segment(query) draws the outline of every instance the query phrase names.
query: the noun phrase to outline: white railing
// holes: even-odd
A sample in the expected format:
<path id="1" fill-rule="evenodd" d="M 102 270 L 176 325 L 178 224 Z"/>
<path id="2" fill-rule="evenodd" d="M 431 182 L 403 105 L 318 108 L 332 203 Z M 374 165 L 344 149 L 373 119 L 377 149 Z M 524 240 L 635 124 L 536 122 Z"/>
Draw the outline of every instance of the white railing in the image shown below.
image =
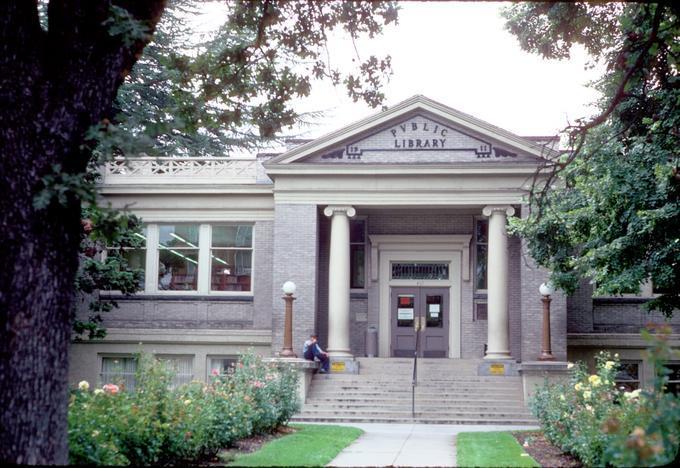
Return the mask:
<path id="1" fill-rule="evenodd" d="M 124 158 L 120 157 L 104 164 L 103 171 L 103 181 L 104 185 L 113 184 L 156 184 L 179 183 L 232 183 L 236 184 L 255 183 L 264 175 L 260 164 L 255 158 L 249 157 L 210 158 L 198 157 L 144 157 Z"/>

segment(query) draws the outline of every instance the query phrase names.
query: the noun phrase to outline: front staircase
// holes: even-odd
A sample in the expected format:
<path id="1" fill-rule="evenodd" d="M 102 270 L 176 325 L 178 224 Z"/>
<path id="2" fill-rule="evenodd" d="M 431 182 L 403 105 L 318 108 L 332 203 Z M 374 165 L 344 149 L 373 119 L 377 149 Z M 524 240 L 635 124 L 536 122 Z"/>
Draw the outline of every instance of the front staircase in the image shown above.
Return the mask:
<path id="1" fill-rule="evenodd" d="M 524 404 L 521 378 L 504 376 L 477 376 L 477 370 L 480 360 L 418 359 L 418 384 L 415 391 L 415 417 L 412 417 L 411 407 L 413 360 L 404 358 L 358 358 L 360 365 L 360 374 L 318 374 L 314 376 L 307 398 L 300 412 L 291 419 L 295 421 L 338 422 L 413 423 L 452 424 L 496 424 L 533 425 L 538 424 Z"/>

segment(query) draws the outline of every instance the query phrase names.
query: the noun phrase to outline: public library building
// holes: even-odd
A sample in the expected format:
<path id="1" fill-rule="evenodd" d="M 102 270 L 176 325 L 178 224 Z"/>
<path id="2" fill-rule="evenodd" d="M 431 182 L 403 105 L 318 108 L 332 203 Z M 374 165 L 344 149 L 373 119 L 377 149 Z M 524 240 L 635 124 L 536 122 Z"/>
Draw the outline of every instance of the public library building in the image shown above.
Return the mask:
<path id="1" fill-rule="evenodd" d="M 117 375 L 133 386 L 134 352 L 144 349 L 176 363 L 178 382 L 206 379 L 212 369 L 224 370 L 239 352 L 250 348 L 265 356 L 276 356 L 282 348 L 284 336 L 284 304 L 281 287 L 287 280 L 296 284 L 292 324 L 293 350 L 300 355 L 303 341 L 314 331 L 336 363 L 335 372 L 357 371 L 353 359 L 369 355 L 390 359 L 412 357 L 415 347 L 420 358 L 506 363 L 486 370 L 511 373 L 537 362 L 542 350 L 543 304 L 539 287 L 549 276 L 530 259 L 523 241 L 506 233 L 507 219 L 528 215 L 523 199 L 542 160 L 555 156 L 555 137 L 521 137 L 422 96 L 415 96 L 389 109 L 317 139 L 300 144 L 283 153 L 234 158 L 129 158 L 112 161 L 103 168 L 102 197 L 118 208 L 126 207 L 145 221 L 145 248 L 128 253 L 145 272 L 144 290 L 131 297 L 115 296 L 120 308 L 104 314 L 105 340 L 71 344 L 71 381 L 105 382 Z M 619 379 L 632 388 L 650 379 L 639 331 L 647 321 L 664 321 L 640 308 L 652 290 L 639 297 L 593 297 L 592 288 L 585 282 L 575 295 L 551 294 L 550 323 L 552 352 L 557 363 L 587 359 L 602 348 L 618 352 L 625 365 Z M 680 316 L 671 322 L 677 333 Z"/>

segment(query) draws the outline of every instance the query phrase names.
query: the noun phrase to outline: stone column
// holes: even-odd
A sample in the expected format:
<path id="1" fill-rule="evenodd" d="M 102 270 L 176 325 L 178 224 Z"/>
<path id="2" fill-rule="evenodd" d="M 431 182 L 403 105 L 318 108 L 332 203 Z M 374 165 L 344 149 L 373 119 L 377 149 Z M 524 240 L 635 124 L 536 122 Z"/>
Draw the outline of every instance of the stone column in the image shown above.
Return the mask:
<path id="1" fill-rule="evenodd" d="M 514 207 L 506 206 L 488 206 L 483 209 L 483 215 L 489 217 L 487 286 L 488 328 L 487 351 L 485 359 L 510 359 L 509 342 L 508 297 L 508 244 L 506 230 L 507 216 L 514 215 Z"/>
<path id="2" fill-rule="evenodd" d="M 324 209 L 324 213 L 327 217 L 331 217 L 331 233 L 330 237 L 328 299 L 329 297 L 328 318 L 328 352 L 331 357 L 352 357 L 350 349 L 350 239 L 349 218 L 354 216 L 356 212 L 352 206 L 329 206 Z"/>

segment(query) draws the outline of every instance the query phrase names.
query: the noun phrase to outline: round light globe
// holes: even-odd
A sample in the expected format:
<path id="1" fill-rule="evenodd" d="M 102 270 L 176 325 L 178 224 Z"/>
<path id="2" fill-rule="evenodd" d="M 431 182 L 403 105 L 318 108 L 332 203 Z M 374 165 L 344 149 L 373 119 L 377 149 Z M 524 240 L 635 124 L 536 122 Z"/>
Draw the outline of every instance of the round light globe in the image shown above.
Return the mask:
<path id="1" fill-rule="evenodd" d="M 549 282 L 547 283 L 542 283 L 539 288 L 539 291 L 541 295 L 545 296 L 549 296 L 553 294 L 554 293 L 554 289 L 553 285 Z"/>
<path id="2" fill-rule="evenodd" d="M 296 285 L 292 281 L 288 281 L 283 284 L 282 289 L 283 292 L 288 295 L 293 295 L 296 290 Z"/>

